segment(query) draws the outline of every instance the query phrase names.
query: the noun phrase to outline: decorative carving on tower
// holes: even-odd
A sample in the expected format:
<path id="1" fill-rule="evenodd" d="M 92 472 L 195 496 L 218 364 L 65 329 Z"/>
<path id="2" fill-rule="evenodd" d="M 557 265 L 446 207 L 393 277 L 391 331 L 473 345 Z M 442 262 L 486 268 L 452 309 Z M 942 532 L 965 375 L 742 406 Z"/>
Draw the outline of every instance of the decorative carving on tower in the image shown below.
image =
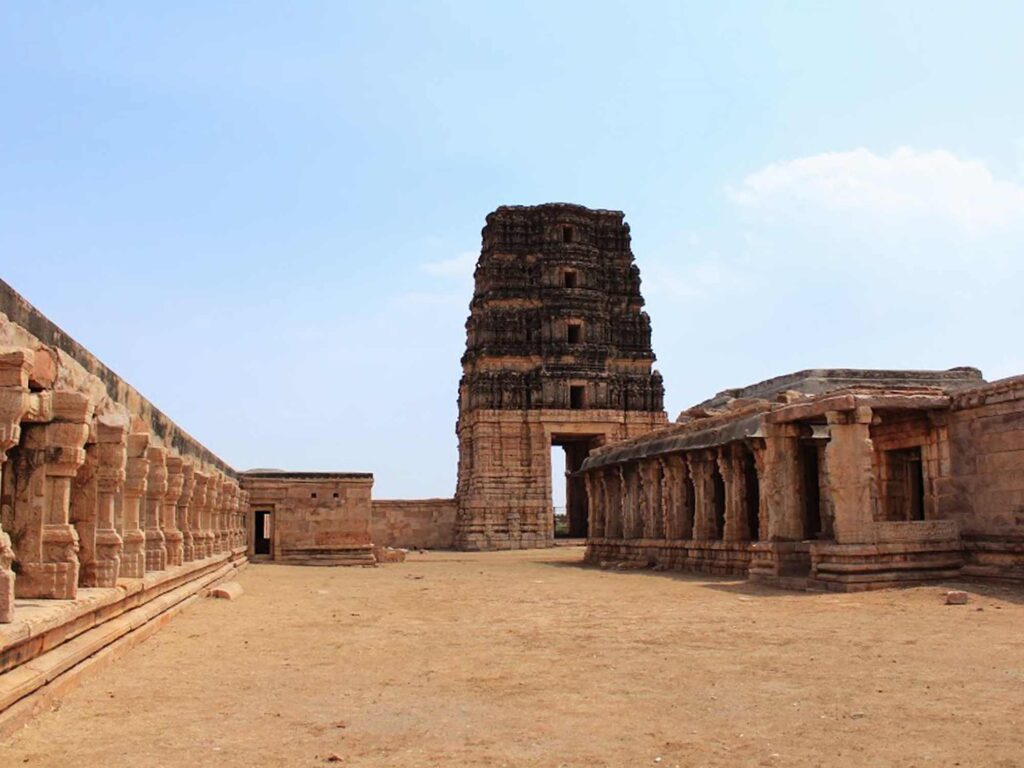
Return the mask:
<path id="1" fill-rule="evenodd" d="M 577 469 L 591 448 L 641 434 L 665 423 L 662 377 L 652 369 L 651 326 L 640 290 L 640 273 L 630 249 L 630 234 L 622 213 L 565 204 L 501 207 L 487 216 L 475 278 L 459 394 L 458 434 L 460 449 L 456 546 L 466 549 L 496 549 L 550 546 L 553 538 L 551 497 L 550 452 L 552 444 L 566 446 L 569 471 Z M 569 482 L 570 531 L 586 536 L 586 484 Z"/>

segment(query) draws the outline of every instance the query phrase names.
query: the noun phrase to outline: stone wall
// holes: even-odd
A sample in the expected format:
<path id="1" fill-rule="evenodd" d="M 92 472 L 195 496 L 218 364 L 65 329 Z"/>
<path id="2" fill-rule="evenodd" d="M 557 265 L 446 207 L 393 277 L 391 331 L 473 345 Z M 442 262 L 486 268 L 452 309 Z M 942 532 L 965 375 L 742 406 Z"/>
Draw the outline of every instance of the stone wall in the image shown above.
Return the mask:
<path id="1" fill-rule="evenodd" d="M 1024 376 L 1019 376 L 960 394 L 954 399 L 948 422 L 948 438 L 951 458 L 949 475 L 940 481 L 937 491 L 939 509 L 942 517 L 959 521 L 968 557 L 968 571 L 981 575 L 1010 575 L 1024 579 Z"/>
<path id="2" fill-rule="evenodd" d="M 705 405 L 688 410 L 678 424 L 595 451 L 582 466 L 590 489 L 590 530 L 587 560 L 600 563 L 623 561 L 667 568 L 740 574 L 786 586 L 857 590 L 955 577 L 961 573 L 1024 579 L 1024 377 L 965 388 L 960 376 L 937 372 L 936 380 L 951 379 L 942 387 L 921 387 L 922 372 L 913 372 L 908 384 L 871 385 L 814 394 L 788 390 L 772 400 L 732 399 L 715 408 Z"/>
<path id="3" fill-rule="evenodd" d="M 454 544 L 457 503 L 453 497 L 421 500 L 372 500 L 371 536 L 375 546 L 415 549 L 451 549 Z"/>
<path id="4" fill-rule="evenodd" d="M 252 521 L 258 513 L 270 512 L 271 533 L 269 560 L 300 564 L 349 565 L 374 563 L 371 539 L 371 495 L 373 476 L 368 473 L 339 473 L 255 471 L 241 474 L 242 486 L 249 494 L 249 514 Z M 256 525 L 249 525 L 249 554 L 257 554 Z"/>
<path id="5" fill-rule="evenodd" d="M 106 658 L 144 638 L 200 592 L 245 564 L 244 496 L 233 470 L 0 280 L 0 674 L 0 735 L 57 689 L 65 689 L 100 653 Z"/>

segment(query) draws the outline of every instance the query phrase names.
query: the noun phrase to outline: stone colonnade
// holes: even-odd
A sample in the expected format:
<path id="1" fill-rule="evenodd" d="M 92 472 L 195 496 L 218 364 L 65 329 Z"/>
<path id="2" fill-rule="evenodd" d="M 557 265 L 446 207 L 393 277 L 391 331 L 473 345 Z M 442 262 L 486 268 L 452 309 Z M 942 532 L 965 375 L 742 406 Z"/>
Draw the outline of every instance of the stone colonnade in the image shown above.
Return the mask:
<path id="1" fill-rule="evenodd" d="M 122 407 L 84 386 L 82 391 L 62 389 L 56 355 L 48 349 L 0 348 L 0 623 L 13 621 L 15 598 L 75 599 L 80 587 L 115 587 L 120 579 L 134 579 L 211 557 L 244 553 L 246 496 L 235 479 L 215 468 L 166 447 Z"/>
<path id="2" fill-rule="evenodd" d="M 651 453 L 637 458 L 635 448 L 594 455 L 584 466 L 590 502 L 588 561 L 632 561 L 667 568 L 749 576 L 783 585 L 797 586 L 796 577 L 833 589 L 854 589 L 953 576 L 962 561 L 957 525 L 952 521 L 932 519 L 883 520 L 878 467 L 884 459 L 874 443 L 873 430 L 891 423 L 880 411 L 849 396 L 794 407 L 791 411 L 765 414 L 745 435 L 716 445 L 684 446 L 654 443 Z M 700 431 L 676 433 L 692 444 L 729 424 L 720 420 Z M 884 406 L 908 406 L 907 396 L 871 394 L 868 398 Z M 923 410 L 943 401 L 927 392 L 916 405 Z M 930 426 L 912 435 L 915 441 L 928 441 Z M 935 480 L 927 470 L 921 483 L 926 487 Z"/>
<path id="3" fill-rule="evenodd" d="M 748 545 L 767 529 L 765 504 L 756 480 L 750 481 L 754 462 L 761 469 L 765 461 L 763 441 L 756 445 L 737 443 L 711 448 L 663 454 L 595 469 L 587 472 L 591 550 L 596 552 L 595 543 L 613 544 L 616 540 L 633 540 L 640 546 L 656 546 L 668 542 L 685 542 L 692 545 L 687 552 L 661 553 L 669 559 L 688 558 L 697 566 L 700 560 L 707 571 L 727 573 L 745 571 L 749 560 Z"/>

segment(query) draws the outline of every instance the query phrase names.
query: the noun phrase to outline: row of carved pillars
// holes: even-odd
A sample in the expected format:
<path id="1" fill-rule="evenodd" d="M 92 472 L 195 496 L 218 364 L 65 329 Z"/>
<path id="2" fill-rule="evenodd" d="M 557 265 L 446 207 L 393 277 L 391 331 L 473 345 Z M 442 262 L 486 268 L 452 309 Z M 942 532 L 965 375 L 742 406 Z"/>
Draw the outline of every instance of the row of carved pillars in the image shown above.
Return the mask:
<path id="1" fill-rule="evenodd" d="M 713 448 L 664 454 L 591 470 L 587 474 L 590 536 L 594 538 L 617 539 L 768 541 L 801 541 L 809 536 L 804 506 L 806 476 L 801 461 L 801 432 L 798 424 L 764 424 L 762 437 Z M 826 413 L 830 436 L 823 449 L 821 514 L 828 517 L 824 530 L 839 543 L 870 543 L 878 504 L 873 445 L 870 437 L 871 409 L 857 408 L 851 411 Z"/>
<path id="2" fill-rule="evenodd" d="M 609 539 L 710 540 L 748 541 L 759 537 L 763 512 L 753 463 L 760 452 L 743 444 L 732 444 L 721 448 L 666 454 L 592 471 L 587 476 L 590 505 L 590 529 L 592 537 Z"/>
<path id="3" fill-rule="evenodd" d="M 136 578 L 245 547 L 246 494 L 227 474 L 181 457 L 157 443 L 139 424 L 130 429 L 128 417 L 112 410 L 99 416 L 87 395 L 55 389 L 35 391 L 29 387 L 35 352 L 15 347 L 0 352 L 0 623 L 13 621 L 14 597 L 75 599 L 79 587 L 114 587 L 121 578 Z"/>

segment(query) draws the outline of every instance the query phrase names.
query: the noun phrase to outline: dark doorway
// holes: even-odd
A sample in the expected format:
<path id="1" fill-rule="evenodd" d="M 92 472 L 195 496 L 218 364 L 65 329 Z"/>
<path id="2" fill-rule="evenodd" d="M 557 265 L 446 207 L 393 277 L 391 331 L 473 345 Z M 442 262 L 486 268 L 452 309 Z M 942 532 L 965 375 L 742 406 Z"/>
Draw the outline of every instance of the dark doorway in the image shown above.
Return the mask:
<path id="1" fill-rule="evenodd" d="M 254 555 L 271 555 L 272 551 L 271 516 L 271 511 L 257 510 L 254 514 Z"/>
<path id="2" fill-rule="evenodd" d="M 753 454 L 748 452 L 744 458 L 744 472 L 746 496 L 745 501 L 748 532 L 750 541 L 758 541 L 760 537 L 759 525 L 760 521 L 759 516 L 760 501 L 759 480 L 755 460 Z"/>
<path id="3" fill-rule="evenodd" d="M 554 533 L 557 538 L 585 538 L 589 535 L 588 526 L 589 502 L 585 478 L 579 471 L 592 448 L 599 444 L 599 438 L 591 435 L 577 436 L 554 437 L 552 441 L 553 448 L 561 447 L 564 451 L 565 457 L 564 469 L 565 499 L 564 519 L 560 519 L 556 508 L 556 518 L 554 522 Z M 552 486 L 560 480 L 552 476 Z"/>
<path id="4" fill-rule="evenodd" d="M 919 521 L 925 519 L 924 491 L 925 487 L 921 447 L 887 451 L 884 453 L 886 478 L 885 487 L 885 509 L 886 519 L 896 521 Z"/>
<path id="5" fill-rule="evenodd" d="M 684 504 L 683 517 L 683 524 L 681 533 L 681 537 L 685 540 L 689 540 L 693 538 L 693 534 L 695 510 L 695 502 L 696 494 L 694 484 L 688 469 L 685 472 L 683 484 L 683 500 Z"/>
<path id="6" fill-rule="evenodd" d="M 724 480 L 716 465 L 713 471 L 713 506 L 714 524 L 713 539 L 721 539 L 724 537 L 726 500 Z"/>
<path id="7" fill-rule="evenodd" d="M 800 447 L 800 459 L 802 472 L 804 533 L 804 539 L 819 539 L 822 532 L 819 463 L 819 447 L 813 443 L 802 443 Z"/>

